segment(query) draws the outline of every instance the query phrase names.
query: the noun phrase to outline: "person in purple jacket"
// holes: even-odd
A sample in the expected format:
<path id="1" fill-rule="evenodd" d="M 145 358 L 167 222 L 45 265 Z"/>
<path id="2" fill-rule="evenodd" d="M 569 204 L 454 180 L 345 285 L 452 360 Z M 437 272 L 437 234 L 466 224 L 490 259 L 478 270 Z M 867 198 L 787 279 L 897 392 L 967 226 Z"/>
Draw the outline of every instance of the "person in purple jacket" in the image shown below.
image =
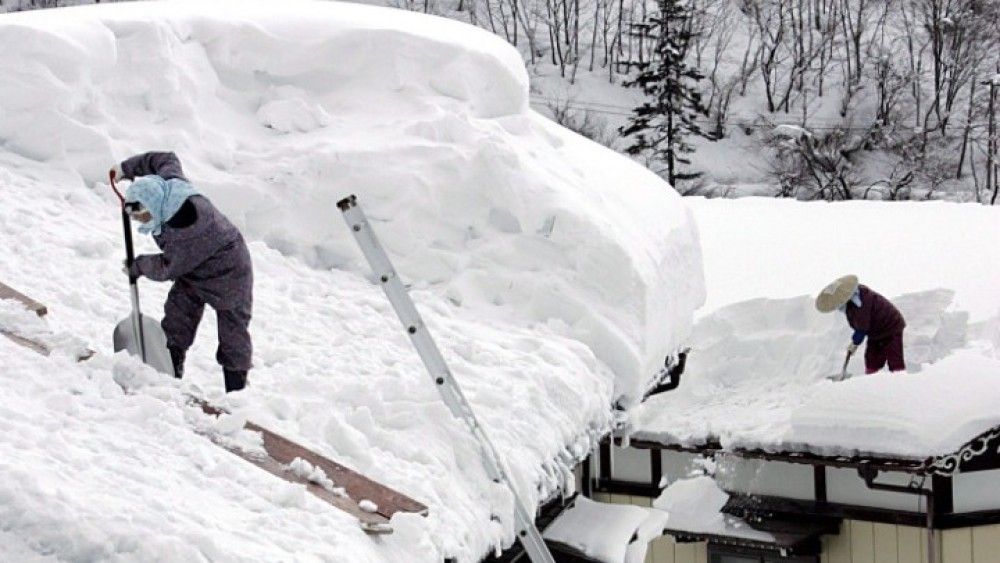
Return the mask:
<path id="1" fill-rule="evenodd" d="M 172 281 L 161 324 L 165 334 L 176 377 L 182 378 L 187 350 L 192 344 L 206 304 L 216 310 L 219 339 L 216 358 L 223 369 L 226 392 L 237 391 L 245 387 L 251 363 L 252 343 L 248 328 L 252 314 L 253 269 L 249 252 L 241 232 L 207 199 L 198 193 L 185 177 L 179 159 L 172 152 L 148 152 L 128 159 L 111 168 L 112 178 L 134 181 L 125 192 L 125 205 L 132 218 L 140 223 L 138 231 L 152 235 L 162 253 L 135 257 L 131 273 L 157 281 Z"/>
<path id="2" fill-rule="evenodd" d="M 862 342 L 867 338 L 868 342 L 865 352 L 866 373 L 871 374 L 880 370 L 887 364 L 891 372 L 905 371 L 903 343 L 903 332 L 906 326 L 905 320 L 897 308 L 886 298 L 864 285 L 860 284 L 856 276 L 849 275 L 840 278 L 828 285 L 816 298 L 816 308 L 823 313 L 839 310 L 845 314 L 849 325 L 854 331 L 851 342 L 848 347 L 849 352 L 854 353 Z"/>

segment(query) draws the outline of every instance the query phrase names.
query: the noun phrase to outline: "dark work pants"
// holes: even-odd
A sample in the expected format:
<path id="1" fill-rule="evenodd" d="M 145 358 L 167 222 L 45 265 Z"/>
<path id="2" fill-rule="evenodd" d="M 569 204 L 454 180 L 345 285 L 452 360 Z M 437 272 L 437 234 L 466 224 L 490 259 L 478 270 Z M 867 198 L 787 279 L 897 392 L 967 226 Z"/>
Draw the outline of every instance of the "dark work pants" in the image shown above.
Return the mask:
<path id="1" fill-rule="evenodd" d="M 895 372 L 905 370 L 905 365 L 903 347 L 903 334 L 901 332 L 883 339 L 875 341 L 869 340 L 865 352 L 865 357 L 866 373 L 871 374 L 879 371 L 887 364 L 890 371 Z"/>
<path id="2" fill-rule="evenodd" d="M 165 333 L 168 345 L 186 352 L 193 342 L 204 311 L 205 303 L 187 282 L 178 279 L 170 289 L 164 308 L 164 315 L 161 325 Z M 228 309 L 216 310 L 218 322 L 218 345 L 216 357 L 217 361 L 224 369 L 234 371 L 248 371 L 251 367 L 252 345 L 248 329 L 251 318 L 251 306 L 247 304 Z"/>

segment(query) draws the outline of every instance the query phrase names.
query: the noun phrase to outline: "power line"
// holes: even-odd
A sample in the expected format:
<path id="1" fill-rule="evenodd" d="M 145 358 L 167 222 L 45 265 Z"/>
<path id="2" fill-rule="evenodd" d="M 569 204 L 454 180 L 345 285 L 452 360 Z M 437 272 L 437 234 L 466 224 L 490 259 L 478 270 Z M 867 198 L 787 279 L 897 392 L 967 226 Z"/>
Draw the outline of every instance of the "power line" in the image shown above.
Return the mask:
<path id="1" fill-rule="evenodd" d="M 547 97 L 537 94 L 532 94 L 529 100 L 536 103 L 553 104 L 572 109 L 613 116 L 626 117 L 633 115 L 635 108 L 593 101 L 580 101 Z M 803 126 L 796 122 L 779 123 L 769 124 L 752 123 L 728 124 L 731 126 L 754 130 L 767 130 L 780 125 L 792 125 L 810 130 L 831 131 L 835 130 L 856 131 L 868 131 L 870 127 L 847 126 L 829 122 L 824 123 L 822 121 Z M 738 121 L 749 122 L 756 120 L 759 116 L 727 116 L 726 122 Z M 695 119 L 694 121 L 702 125 L 716 125 L 715 121 L 707 119 Z M 973 123 L 968 126 L 973 129 L 986 128 L 986 123 Z M 968 125 L 958 122 L 951 126 L 956 129 L 963 129 Z"/>

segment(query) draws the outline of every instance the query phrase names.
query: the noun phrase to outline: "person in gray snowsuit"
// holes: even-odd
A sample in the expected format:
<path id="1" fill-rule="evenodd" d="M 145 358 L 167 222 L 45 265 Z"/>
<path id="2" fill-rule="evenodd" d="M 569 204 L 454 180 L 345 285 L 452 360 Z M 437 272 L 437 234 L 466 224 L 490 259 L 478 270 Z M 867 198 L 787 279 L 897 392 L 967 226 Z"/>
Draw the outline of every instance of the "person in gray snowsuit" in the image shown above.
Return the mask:
<path id="1" fill-rule="evenodd" d="M 226 392 L 244 389 L 251 366 L 252 344 L 248 329 L 252 313 L 253 270 L 250 256 L 242 234 L 208 199 L 197 192 L 184 175 L 179 159 L 172 152 L 149 152 L 128 159 L 112 167 L 112 178 L 134 181 L 125 192 L 125 205 L 132 218 L 140 223 L 139 232 L 152 235 L 162 254 L 136 256 L 131 274 L 155 280 L 173 282 L 164 306 L 164 316 L 161 322 L 166 338 L 176 377 L 183 377 L 186 352 L 193 343 L 206 303 L 216 311 L 218 322 L 218 346 L 216 359 L 223 368 Z"/>

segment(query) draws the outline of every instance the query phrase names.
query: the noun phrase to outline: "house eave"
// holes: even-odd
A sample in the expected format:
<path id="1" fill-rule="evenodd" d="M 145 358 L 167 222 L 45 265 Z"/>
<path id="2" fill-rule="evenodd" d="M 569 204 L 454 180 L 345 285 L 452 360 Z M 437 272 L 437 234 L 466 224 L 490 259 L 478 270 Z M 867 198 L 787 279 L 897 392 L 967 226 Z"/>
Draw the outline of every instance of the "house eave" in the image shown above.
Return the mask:
<path id="1" fill-rule="evenodd" d="M 939 475 L 946 476 L 961 472 L 979 471 L 1000 468 L 1000 426 L 996 426 L 974 437 L 953 453 L 942 455 L 930 455 L 921 459 L 876 454 L 836 455 L 821 455 L 807 450 L 788 447 L 780 451 L 769 451 L 762 449 L 724 448 L 717 440 L 694 445 L 639 439 L 633 439 L 626 441 L 621 438 L 614 438 L 616 445 L 642 449 L 663 450 L 697 454 L 706 456 L 731 455 L 742 458 L 810 465 L 908 473 L 918 475 Z"/>

